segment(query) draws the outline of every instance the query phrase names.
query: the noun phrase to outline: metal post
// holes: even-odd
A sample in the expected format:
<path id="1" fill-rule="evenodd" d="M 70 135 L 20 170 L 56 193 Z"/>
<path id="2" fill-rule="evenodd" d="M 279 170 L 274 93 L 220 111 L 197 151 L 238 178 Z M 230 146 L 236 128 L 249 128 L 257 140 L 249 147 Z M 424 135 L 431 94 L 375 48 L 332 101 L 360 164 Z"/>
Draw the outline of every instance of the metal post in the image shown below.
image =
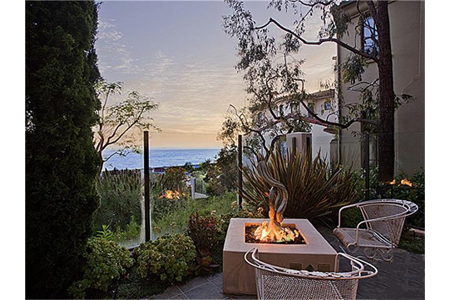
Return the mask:
<path id="1" fill-rule="evenodd" d="M 242 147 L 243 149 L 242 140 L 242 135 L 238 135 L 238 180 L 238 205 L 240 209 L 242 206 L 242 197 L 240 193 L 242 191 L 243 183 L 242 166 L 243 168 L 242 159 Z"/>
<path id="2" fill-rule="evenodd" d="M 195 188 L 196 183 L 196 179 L 197 178 L 193 177 L 191 179 L 191 198 L 195 200 L 196 186 Z"/>
<path id="3" fill-rule="evenodd" d="M 296 137 L 294 137 L 296 136 L 292 137 L 291 141 L 292 145 L 292 149 L 291 147 L 293 153 L 295 154 L 297 149 L 297 146 Z"/>
<path id="4" fill-rule="evenodd" d="M 365 162 L 365 200 L 369 200 L 370 196 L 370 191 L 369 193 L 370 185 L 370 160 L 369 162 L 370 156 L 370 135 L 366 131 L 365 136 Z"/>
<path id="5" fill-rule="evenodd" d="M 145 241 L 150 241 L 151 237 L 150 211 L 150 195 L 149 172 L 149 133 L 148 131 L 144 131 L 144 189 L 145 211 Z"/>

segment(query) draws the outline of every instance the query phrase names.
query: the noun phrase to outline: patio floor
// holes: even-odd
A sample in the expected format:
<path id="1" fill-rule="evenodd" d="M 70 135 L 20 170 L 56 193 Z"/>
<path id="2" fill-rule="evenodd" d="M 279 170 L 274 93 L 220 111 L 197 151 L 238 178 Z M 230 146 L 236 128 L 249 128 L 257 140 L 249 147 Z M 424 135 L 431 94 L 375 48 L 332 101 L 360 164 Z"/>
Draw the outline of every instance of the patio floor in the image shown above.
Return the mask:
<path id="1" fill-rule="evenodd" d="M 379 272 L 374 278 L 359 281 L 358 299 L 425 299 L 424 287 L 425 273 L 425 256 L 408 252 L 401 249 L 394 249 L 394 260 L 390 263 L 382 261 L 378 261 L 371 262 L 378 268 Z M 222 294 L 222 272 L 211 276 L 195 278 L 183 285 L 173 286 L 169 288 L 162 294 L 153 296 L 149 299 L 256 299 L 256 296 L 241 296 Z M 332 229 L 324 226 L 316 228 L 334 248 L 338 252 L 343 252 L 342 247 L 337 239 L 332 233 Z M 364 255 L 357 253 L 356 256 Z"/>

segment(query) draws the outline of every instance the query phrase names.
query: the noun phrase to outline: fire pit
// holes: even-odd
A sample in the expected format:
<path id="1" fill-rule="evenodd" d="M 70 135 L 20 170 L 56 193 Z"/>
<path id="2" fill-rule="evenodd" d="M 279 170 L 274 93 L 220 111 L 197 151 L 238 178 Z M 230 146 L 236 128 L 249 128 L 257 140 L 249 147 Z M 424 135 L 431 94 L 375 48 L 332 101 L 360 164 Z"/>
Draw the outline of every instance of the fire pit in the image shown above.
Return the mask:
<path id="1" fill-rule="evenodd" d="M 257 164 L 257 169 L 260 179 L 272 186 L 268 194 L 269 214 L 269 219 L 247 219 L 235 218 L 231 219 L 228 229 L 223 250 L 223 292 L 230 294 L 256 294 L 255 272 L 253 268 L 244 261 L 244 253 L 253 248 L 258 248 L 260 259 L 268 263 L 282 267 L 293 269 L 304 269 L 310 271 L 335 271 L 334 269 L 337 253 L 311 224 L 307 219 L 284 219 L 283 215 L 288 199 L 288 192 L 284 185 L 269 174 L 264 160 Z"/>
<path id="2" fill-rule="evenodd" d="M 230 222 L 223 250 L 223 292 L 229 294 L 239 294 L 256 295 L 255 273 L 253 268 L 244 262 L 244 254 L 249 250 L 253 248 L 258 248 L 261 260 L 282 267 L 294 269 L 302 269 L 322 271 L 333 271 L 337 253 L 307 219 L 285 219 L 283 225 L 292 226 L 298 230 L 304 242 L 299 244 L 289 243 L 266 243 L 246 241 L 246 236 L 245 231 L 250 226 L 259 226 L 268 219 L 257 219 L 233 218 Z"/>

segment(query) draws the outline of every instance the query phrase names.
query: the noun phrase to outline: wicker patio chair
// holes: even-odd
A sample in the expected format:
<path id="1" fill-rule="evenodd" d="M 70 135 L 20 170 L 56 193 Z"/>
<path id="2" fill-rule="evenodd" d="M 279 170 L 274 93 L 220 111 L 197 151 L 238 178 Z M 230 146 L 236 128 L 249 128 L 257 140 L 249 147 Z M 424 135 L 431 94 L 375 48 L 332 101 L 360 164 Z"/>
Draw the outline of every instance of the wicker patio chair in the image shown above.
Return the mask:
<path id="1" fill-rule="evenodd" d="M 258 250 L 255 247 L 247 252 L 244 256 L 245 261 L 250 265 L 254 267 L 256 275 L 256 282 L 258 299 L 325 299 L 329 300 L 342 299 L 356 299 L 358 283 L 360 279 L 368 278 L 376 275 L 379 271 L 372 265 L 359 259 L 343 253 L 338 253 L 338 258 L 345 258 L 350 264 L 352 271 L 346 272 L 322 272 L 302 270 L 296 270 L 288 269 L 272 265 L 259 260 L 258 255 Z M 370 267 L 370 271 L 364 268 L 365 265 Z M 336 262 L 336 269 L 338 262 Z"/>
<path id="2" fill-rule="evenodd" d="M 359 248 L 364 248 L 364 254 L 369 258 L 374 258 L 378 251 L 384 261 L 391 261 L 393 258 L 393 248 L 398 246 L 406 217 L 413 214 L 418 210 L 418 206 L 414 203 L 406 200 L 390 199 L 378 199 L 353 204 L 342 207 L 339 211 L 337 228 L 333 232 L 334 234 L 351 253 L 355 253 Z M 364 220 L 357 224 L 356 228 L 341 228 L 341 217 L 342 211 L 353 207 L 358 207 L 362 214 Z"/>

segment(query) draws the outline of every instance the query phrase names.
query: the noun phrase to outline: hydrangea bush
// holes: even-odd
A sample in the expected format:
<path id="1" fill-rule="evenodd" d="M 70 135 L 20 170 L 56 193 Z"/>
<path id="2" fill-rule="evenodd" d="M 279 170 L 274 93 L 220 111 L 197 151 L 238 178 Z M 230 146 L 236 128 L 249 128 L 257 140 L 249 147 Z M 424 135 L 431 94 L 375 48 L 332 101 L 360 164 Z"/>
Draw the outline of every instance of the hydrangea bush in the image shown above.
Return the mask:
<path id="1" fill-rule="evenodd" d="M 178 281 L 179 282 L 188 275 L 193 266 L 196 256 L 196 251 L 195 246 L 191 238 L 182 234 L 176 234 L 172 236 L 168 235 L 159 238 L 155 241 L 150 241 L 140 245 L 135 251 L 137 258 L 137 273 L 143 278 L 149 277 L 152 273 L 156 275 L 163 281 L 172 282 Z"/>

